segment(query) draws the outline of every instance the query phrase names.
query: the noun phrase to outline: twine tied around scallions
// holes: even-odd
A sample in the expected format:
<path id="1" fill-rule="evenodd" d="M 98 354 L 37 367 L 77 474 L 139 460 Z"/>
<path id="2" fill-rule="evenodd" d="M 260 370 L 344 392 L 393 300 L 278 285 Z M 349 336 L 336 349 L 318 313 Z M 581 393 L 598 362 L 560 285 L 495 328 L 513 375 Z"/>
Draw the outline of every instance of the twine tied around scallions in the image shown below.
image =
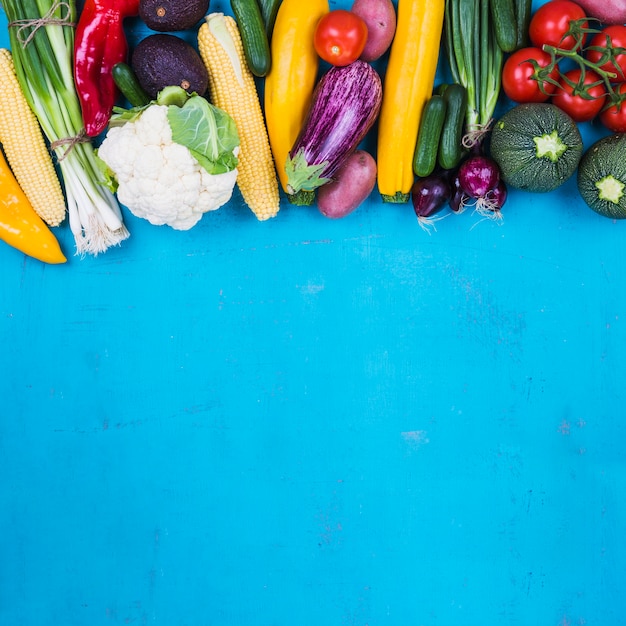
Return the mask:
<path id="1" fill-rule="evenodd" d="M 17 27 L 17 37 L 23 47 L 27 46 L 32 40 L 38 29 L 47 25 L 54 25 L 75 27 L 75 21 L 70 19 L 71 15 L 71 7 L 68 2 L 60 1 L 51 5 L 50 9 L 42 17 L 34 18 L 27 18 L 15 20 L 8 23 L 8 28 L 13 28 Z M 55 13 L 62 8 L 66 8 L 66 17 L 54 17 Z M 25 33 L 31 29 L 29 33 L 25 37 Z"/>
<path id="2" fill-rule="evenodd" d="M 25 97 L 36 116 L 51 147 L 70 146 L 57 161 L 63 182 L 70 228 L 74 236 L 77 255 L 96 255 L 125 240 L 130 235 L 124 224 L 120 207 L 116 197 L 105 185 L 92 141 L 83 141 L 84 125 L 73 73 L 75 25 L 77 12 L 75 0 L 1 0 L 10 25 L 9 34 L 16 74 Z M 26 29 L 32 29 L 25 37 Z"/>

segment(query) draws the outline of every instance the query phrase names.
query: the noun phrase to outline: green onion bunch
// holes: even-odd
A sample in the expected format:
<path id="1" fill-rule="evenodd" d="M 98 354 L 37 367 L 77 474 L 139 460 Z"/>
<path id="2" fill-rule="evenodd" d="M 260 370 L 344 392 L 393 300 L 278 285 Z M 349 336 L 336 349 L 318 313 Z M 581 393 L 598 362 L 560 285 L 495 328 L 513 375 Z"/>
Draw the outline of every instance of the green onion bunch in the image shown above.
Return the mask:
<path id="1" fill-rule="evenodd" d="M 74 31 L 77 15 L 75 0 L 1 0 L 8 20 L 10 43 L 17 76 L 24 95 L 35 113 L 57 159 L 64 186 L 70 227 L 76 242 L 77 253 L 97 255 L 127 238 L 129 234 L 123 222 L 121 210 L 116 198 L 104 183 L 93 145 L 84 132 L 82 115 L 73 75 Z"/>
<path id="2" fill-rule="evenodd" d="M 470 140 L 468 144 L 479 143 L 491 124 L 501 88 L 501 77 L 504 55 L 496 40 L 495 29 L 492 22 L 489 0 L 446 0 L 445 7 L 444 40 L 446 53 L 453 80 L 466 88 L 468 96 L 466 118 L 467 136 Z M 473 136 L 477 141 L 470 141 Z"/>

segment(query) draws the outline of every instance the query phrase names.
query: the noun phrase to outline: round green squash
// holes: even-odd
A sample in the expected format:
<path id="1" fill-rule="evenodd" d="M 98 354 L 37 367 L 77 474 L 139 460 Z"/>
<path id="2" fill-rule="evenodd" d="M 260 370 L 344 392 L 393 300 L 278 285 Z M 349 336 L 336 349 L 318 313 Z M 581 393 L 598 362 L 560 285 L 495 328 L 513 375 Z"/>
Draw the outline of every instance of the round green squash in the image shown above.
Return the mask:
<path id="1" fill-rule="evenodd" d="M 559 187 L 574 174 L 582 156 L 583 143 L 579 129 L 571 117 L 554 105 L 546 103 L 529 103 L 515 106 L 496 121 L 492 129 L 490 143 L 491 156 L 499 166 L 503 180 L 511 187 L 531 192 L 542 193 L 551 191 Z"/>
<path id="2" fill-rule="evenodd" d="M 577 178 L 578 188 L 581 196 L 588 206 L 601 215 L 615 219 L 626 219 L 626 134 L 619 133 L 597 140 L 584 154 L 580 163 Z"/>

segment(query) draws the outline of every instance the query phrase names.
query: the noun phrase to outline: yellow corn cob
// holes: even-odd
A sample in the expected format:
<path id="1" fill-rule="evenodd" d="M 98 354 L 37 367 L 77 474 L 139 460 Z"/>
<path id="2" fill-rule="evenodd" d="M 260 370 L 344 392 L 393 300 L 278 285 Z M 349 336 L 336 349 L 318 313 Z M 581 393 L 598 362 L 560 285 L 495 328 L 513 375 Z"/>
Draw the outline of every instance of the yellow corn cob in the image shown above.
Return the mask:
<path id="1" fill-rule="evenodd" d="M 278 180 L 270 147 L 267 130 L 253 76 L 246 63 L 240 34 L 234 18 L 220 13 L 210 13 L 198 31 L 198 48 L 209 75 L 209 92 L 212 103 L 229 114 L 236 123 L 240 139 L 240 146 L 237 184 L 244 200 L 259 220 L 265 220 L 275 216 L 279 210 L 279 195 Z"/>
<path id="2" fill-rule="evenodd" d="M 0 140 L 8 162 L 17 181 L 36 212 L 49 226 L 56 226 L 63 221 L 66 211 L 66 205 L 59 179 L 53 164 L 51 155 L 47 148 L 40 125 L 22 92 L 16 75 L 11 52 L 3 47 L 0 51 Z"/>

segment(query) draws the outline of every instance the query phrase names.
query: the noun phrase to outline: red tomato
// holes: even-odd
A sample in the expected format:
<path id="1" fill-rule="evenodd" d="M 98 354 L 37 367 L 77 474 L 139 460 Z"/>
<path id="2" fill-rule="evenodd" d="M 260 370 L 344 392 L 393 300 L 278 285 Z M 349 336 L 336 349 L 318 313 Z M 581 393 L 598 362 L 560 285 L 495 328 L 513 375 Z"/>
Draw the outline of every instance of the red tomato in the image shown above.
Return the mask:
<path id="1" fill-rule="evenodd" d="M 607 52 L 607 48 L 626 48 L 626 26 L 619 24 L 606 26 L 601 32 L 593 36 L 588 45 L 586 56 L 588 60 L 597 65 Z M 626 53 L 615 54 L 615 63 L 612 61 L 605 62 L 599 67 L 603 70 L 609 72 L 614 72 L 617 74 L 616 81 L 626 80 Z M 595 47 L 598 49 L 591 49 L 588 47 Z"/>
<path id="2" fill-rule="evenodd" d="M 529 26 L 529 37 L 534 47 L 542 48 L 546 44 L 570 50 L 576 46 L 576 40 L 570 35 L 564 37 L 570 26 L 570 21 L 586 18 L 585 11 L 577 4 L 569 0 L 551 0 L 538 8 L 531 18 Z"/>
<path id="3" fill-rule="evenodd" d="M 540 67 L 546 67 L 551 61 L 550 55 L 539 48 L 527 47 L 516 51 L 508 57 L 503 67 L 502 76 L 502 83 L 503 89 L 508 98 L 517 103 L 540 102 L 545 102 L 556 89 L 556 85 L 543 82 L 543 87 L 546 93 L 542 92 L 540 82 L 532 77 L 536 70 L 530 61 L 534 59 Z M 558 69 L 556 66 L 550 75 L 553 79 L 558 80 Z"/>
<path id="4" fill-rule="evenodd" d="M 559 82 L 560 86 L 556 91 L 552 99 L 552 103 L 560 108 L 568 114 L 577 122 L 582 122 L 589 121 L 598 115 L 604 105 L 606 97 L 606 91 L 603 84 L 588 87 L 587 92 L 592 98 L 590 99 L 583 97 L 577 88 L 572 88 L 562 77 Z M 589 85 L 601 80 L 598 74 L 588 69 L 585 74 L 584 85 Z M 579 82 L 581 75 L 581 69 L 574 69 L 565 73 L 564 77 L 575 83 Z"/>
<path id="5" fill-rule="evenodd" d="M 626 132 L 626 83 L 621 83 L 616 90 L 619 94 L 623 95 L 625 99 L 619 104 L 614 104 L 602 110 L 599 114 L 599 119 L 606 128 L 613 132 L 622 133 Z"/>
<path id="6" fill-rule="evenodd" d="M 314 46 L 317 53 L 322 59 L 333 65 L 340 66 L 348 65 L 359 58 L 365 46 L 368 35 L 368 30 L 365 21 L 357 15 L 347 10 L 337 9 L 331 11 L 323 16 L 318 23 L 314 35 Z"/>

